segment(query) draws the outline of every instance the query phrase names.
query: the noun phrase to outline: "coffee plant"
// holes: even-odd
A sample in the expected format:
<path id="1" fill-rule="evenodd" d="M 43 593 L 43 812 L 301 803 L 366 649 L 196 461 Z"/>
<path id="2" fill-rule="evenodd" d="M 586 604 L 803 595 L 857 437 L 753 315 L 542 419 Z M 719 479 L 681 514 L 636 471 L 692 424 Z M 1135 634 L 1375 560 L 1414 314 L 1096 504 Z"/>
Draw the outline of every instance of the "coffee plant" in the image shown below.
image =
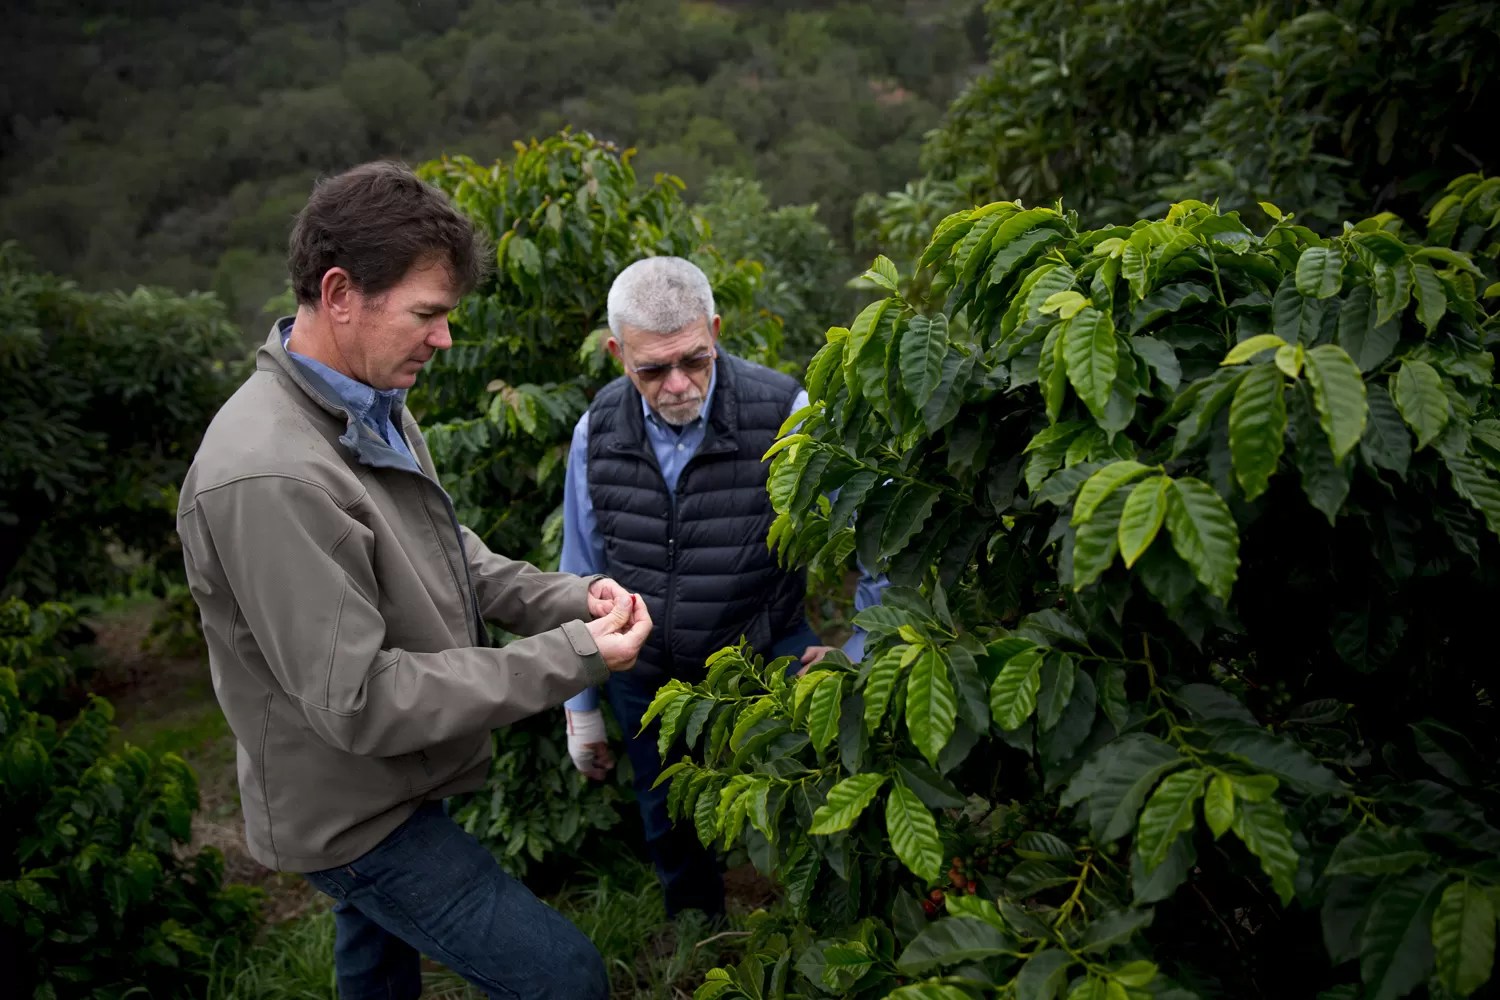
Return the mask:
<path id="1" fill-rule="evenodd" d="M 143 990 L 151 997 L 192 996 L 207 973 L 213 956 L 237 949 L 253 931 L 258 892 L 245 886 L 223 886 L 223 860 L 217 850 L 186 851 L 199 792 L 191 768 L 173 753 L 154 757 L 137 747 L 110 750 L 113 712 L 108 702 L 93 696 L 75 718 L 61 720 L 39 711 L 18 682 L 67 661 L 57 639 L 58 625 L 71 619 L 70 610 L 47 606 L 33 614 L 17 601 L 4 607 L 5 635 L 0 641 L 0 966 L 6 969 L 8 996 L 41 998 L 120 997 Z M 24 619 L 35 623 L 29 632 L 10 627 Z"/>
<path id="2" fill-rule="evenodd" d="M 604 783 L 593 783 L 577 771 L 568 755 L 565 740 L 558 738 L 559 722 L 556 713 L 544 713 L 495 731 L 495 756 L 485 788 L 456 802 L 452 809 L 453 819 L 487 845 L 505 870 L 522 879 L 539 863 L 553 864 L 558 857 L 589 858 L 600 839 L 590 840 L 616 827 L 631 795 L 628 758 Z M 611 717 L 612 738 L 618 747 L 619 735 Z"/>
<path id="3" fill-rule="evenodd" d="M 1422 235 L 1383 215 L 1324 238 L 1268 203 L 1262 232 L 1203 202 L 1177 202 L 1160 218 L 1089 231 L 1062 209 L 996 202 L 943 219 L 912 276 L 879 258 L 866 278 L 888 292 L 828 338 L 806 373 L 811 400 L 773 447 L 771 543 L 788 562 L 843 565 L 854 552 L 894 581 L 882 604 L 858 615 L 871 643 L 861 666 L 833 657 L 799 679 L 737 647 L 717 653 L 702 684 L 670 683 L 653 703 L 664 751 L 679 734 L 696 752 L 669 767 L 671 810 L 708 844 L 739 845 L 785 888 L 785 906 L 757 917 L 749 956 L 708 976 L 697 997 L 1105 998 L 1472 996 L 1490 988 L 1500 896 L 1500 748 L 1490 622 L 1500 591 L 1500 404 L 1493 377 L 1500 322 L 1492 311 L 1496 184 L 1470 177 L 1453 184 Z"/>
<path id="4" fill-rule="evenodd" d="M 87 292 L 55 276 L 39 272 L 12 244 L 0 245 L 0 379 L 4 384 L 4 434 L 0 436 L 0 592 L 32 600 L 77 594 L 101 594 L 125 587 L 133 576 L 155 586 L 183 574 L 174 528 L 175 494 L 207 423 L 244 374 L 235 363 L 245 351 L 221 304 L 209 295 L 178 296 L 143 288 L 128 294 Z"/>

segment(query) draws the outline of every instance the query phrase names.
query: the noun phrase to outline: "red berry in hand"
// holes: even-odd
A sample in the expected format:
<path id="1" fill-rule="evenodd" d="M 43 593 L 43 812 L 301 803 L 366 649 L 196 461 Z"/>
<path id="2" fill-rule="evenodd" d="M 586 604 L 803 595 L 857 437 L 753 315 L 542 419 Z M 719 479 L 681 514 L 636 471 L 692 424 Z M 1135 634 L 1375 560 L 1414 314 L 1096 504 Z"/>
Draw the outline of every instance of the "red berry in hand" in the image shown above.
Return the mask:
<path id="1" fill-rule="evenodd" d="M 937 907 L 931 900 L 922 900 L 922 906 L 923 910 L 927 917 L 931 918 L 935 916 L 937 912 Z"/>
<path id="2" fill-rule="evenodd" d="M 939 903 L 943 901 L 944 897 L 942 890 L 938 889 L 933 889 L 929 894 L 929 900 L 934 903 Z"/>

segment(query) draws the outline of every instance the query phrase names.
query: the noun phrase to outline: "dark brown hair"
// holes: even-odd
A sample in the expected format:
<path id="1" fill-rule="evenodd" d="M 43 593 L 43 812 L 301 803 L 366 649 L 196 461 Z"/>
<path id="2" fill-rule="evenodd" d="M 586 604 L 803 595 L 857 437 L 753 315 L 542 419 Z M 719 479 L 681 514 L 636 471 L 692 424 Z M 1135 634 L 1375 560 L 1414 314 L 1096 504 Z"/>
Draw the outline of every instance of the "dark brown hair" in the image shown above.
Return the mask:
<path id="1" fill-rule="evenodd" d="M 486 240 L 440 190 L 424 182 L 403 163 L 376 160 L 318 181 L 306 205 L 298 215 L 290 235 L 288 266 L 297 302 L 316 307 L 321 299 L 320 283 L 327 271 L 336 266 L 348 271 L 355 286 L 366 295 L 379 295 L 399 283 L 415 263 L 434 256 L 442 258 L 461 294 L 471 291 L 486 275 L 491 259 Z"/>

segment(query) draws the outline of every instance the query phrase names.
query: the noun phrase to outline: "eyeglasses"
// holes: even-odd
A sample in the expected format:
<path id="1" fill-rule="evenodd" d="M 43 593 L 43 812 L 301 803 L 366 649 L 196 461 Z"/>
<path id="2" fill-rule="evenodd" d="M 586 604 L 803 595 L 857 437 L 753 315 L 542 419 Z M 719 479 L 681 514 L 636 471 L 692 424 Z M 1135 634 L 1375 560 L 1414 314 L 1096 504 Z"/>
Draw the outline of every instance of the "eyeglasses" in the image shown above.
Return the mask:
<path id="1" fill-rule="evenodd" d="M 664 379 L 673 368 L 679 369 L 686 374 L 700 373 L 708 369 L 715 359 L 715 354 L 711 351 L 680 360 L 675 363 L 646 365 L 628 369 L 644 382 L 653 383 Z"/>

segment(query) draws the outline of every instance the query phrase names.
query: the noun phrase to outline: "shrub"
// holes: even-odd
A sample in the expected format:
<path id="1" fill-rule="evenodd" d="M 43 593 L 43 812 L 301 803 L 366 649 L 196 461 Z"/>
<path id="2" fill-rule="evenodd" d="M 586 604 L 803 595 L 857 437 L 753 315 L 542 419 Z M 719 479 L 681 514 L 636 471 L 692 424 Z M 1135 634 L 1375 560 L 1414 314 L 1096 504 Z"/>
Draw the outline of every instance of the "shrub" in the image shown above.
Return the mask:
<path id="1" fill-rule="evenodd" d="M 0 436 L 0 591 L 30 599 L 80 593 L 104 594 L 122 586 L 130 576 L 132 559 L 170 577 L 181 578 L 181 562 L 174 531 L 175 493 L 209 421 L 240 377 L 230 360 L 242 352 L 239 336 L 211 295 L 179 297 L 155 290 L 103 294 L 86 292 L 59 278 L 36 272 L 10 244 L 0 246 L 0 378 L 5 384 L 5 434 Z"/>
<path id="2" fill-rule="evenodd" d="M 807 371 L 812 403 L 799 430 L 778 442 L 769 491 L 779 515 L 768 540 L 789 560 L 883 565 L 896 586 L 857 619 L 872 636 L 863 666 L 832 659 L 797 681 L 737 649 L 718 653 L 703 684 L 666 686 L 653 705 L 665 745 L 681 732 L 703 757 L 672 764 L 671 806 L 708 842 L 739 843 L 786 888 L 787 908 L 760 921 L 757 954 L 709 976 L 698 997 L 1050 998 L 1473 995 L 1490 979 L 1500 887 L 1500 788 L 1490 764 L 1500 753 L 1489 618 L 1500 592 L 1500 403 L 1493 375 L 1500 320 L 1486 308 L 1474 259 L 1448 248 L 1452 203 L 1435 214 L 1431 244 L 1387 216 L 1324 239 L 1268 203 L 1264 233 L 1199 202 L 1181 202 L 1160 218 L 1089 232 L 1060 210 L 994 202 L 940 223 L 912 281 L 881 259 L 866 277 L 889 292 L 830 337 Z M 1468 177 L 1450 188 L 1459 203 L 1493 197 L 1494 183 Z"/>
<path id="3" fill-rule="evenodd" d="M 223 886 L 223 861 L 217 850 L 186 851 L 199 794 L 191 768 L 172 753 L 153 758 L 136 746 L 110 751 L 112 708 L 96 696 L 66 724 L 35 709 L 16 681 L 66 660 L 56 638 L 57 622 L 70 620 L 71 609 L 31 611 L 14 603 L 6 606 L 6 619 L 33 621 L 30 635 L 11 628 L 0 645 L 0 957 L 20 978 L 11 981 L 16 995 L 40 998 L 119 997 L 142 987 L 152 997 L 190 996 L 208 973 L 214 951 L 239 947 L 253 931 L 258 892 L 243 886 Z"/>

